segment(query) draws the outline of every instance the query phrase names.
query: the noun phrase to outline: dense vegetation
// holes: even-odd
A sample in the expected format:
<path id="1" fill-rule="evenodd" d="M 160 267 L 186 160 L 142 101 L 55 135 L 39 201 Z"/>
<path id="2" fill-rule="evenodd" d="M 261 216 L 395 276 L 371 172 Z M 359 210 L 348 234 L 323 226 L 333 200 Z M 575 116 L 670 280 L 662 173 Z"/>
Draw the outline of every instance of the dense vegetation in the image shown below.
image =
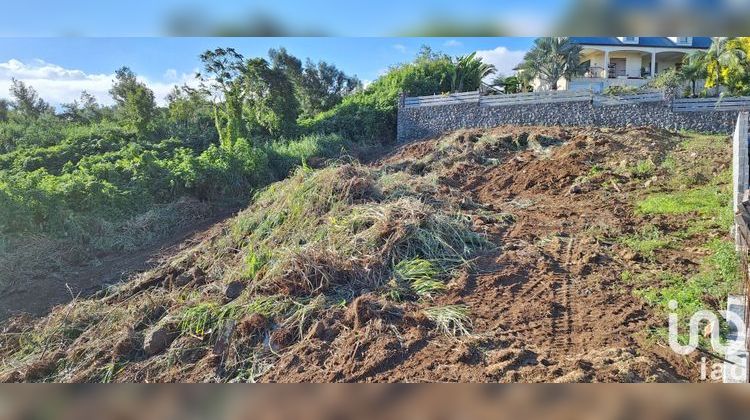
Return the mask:
<path id="1" fill-rule="evenodd" d="M 30 234 L 42 234 L 97 248 L 112 248 L 96 238 L 111 233 L 118 224 L 186 197 L 224 206 L 245 203 L 256 189 L 287 176 L 294 167 L 315 158 L 333 158 L 352 148 L 366 148 L 391 142 L 395 135 L 395 116 L 399 92 L 426 94 L 477 89 L 482 75 L 491 70 L 471 55 L 456 60 L 425 48 L 413 62 L 396 66 L 365 89 L 359 80 L 324 62 L 302 61 L 282 49 L 269 51 L 269 58 L 246 58 L 231 48 L 221 48 L 201 54 L 200 88 L 178 87 L 168 96 L 166 106 L 158 106 L 153 92 L 126 66 L 118 70 L 110 92 L 115 104 L 101 107 L 90 93 L 82 92 L 80 99 L 56 109 L 43 100 L 32 86 L 15 80 L 10 92 L 12 101 L 0 101 L 0 250 L 10 239 Z"/>

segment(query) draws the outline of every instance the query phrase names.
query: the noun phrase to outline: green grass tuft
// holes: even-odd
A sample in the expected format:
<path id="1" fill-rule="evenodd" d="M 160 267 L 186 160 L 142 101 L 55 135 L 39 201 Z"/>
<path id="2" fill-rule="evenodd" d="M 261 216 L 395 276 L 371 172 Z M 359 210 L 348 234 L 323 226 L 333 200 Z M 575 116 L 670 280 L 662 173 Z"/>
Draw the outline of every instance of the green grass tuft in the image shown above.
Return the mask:
<path id="1" fill-rule="evenodd" d="M 430 261 L 419 258 L 400 261 L 394 268 L 394 273 L 399 284 L 407 284 L 416 295 L 423 298 L 431 298 L 444 291 L 446 287 L 444 283 L 436 278 L 439 274 L 439 270 Z"/>
<path id="2" fill-rule="evenodd" d="M 637 162 L 629 168 L 630 172 L 634 177 L 643 179 L 652 177 L 656 169 L 656 164 L 650 159 L 645 159 Z"/>
<path id="3" fill-rule="evenodd" d="M 672 243 L 671 239 L 664 236 L 660 230 L 656 226 L 650 225 L 645 225 L 641 231 L 633 235 L 626 236 L 622 240 L 623 243 L 644 258 L 648 260 L 653 261 L 655 257 L 655 251 L 661 249 L 669 247 Z"/>

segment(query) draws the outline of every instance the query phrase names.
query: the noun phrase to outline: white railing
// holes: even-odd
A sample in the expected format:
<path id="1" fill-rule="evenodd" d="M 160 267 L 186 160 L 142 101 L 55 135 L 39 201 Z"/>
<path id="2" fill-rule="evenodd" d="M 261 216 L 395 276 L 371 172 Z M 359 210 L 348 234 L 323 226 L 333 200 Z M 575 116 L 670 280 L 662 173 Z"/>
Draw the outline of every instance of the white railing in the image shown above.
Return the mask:
<path id="1" fill-rule="evenodd" d="M 546 91 L 539 92 L 499 95 L 481 97 L 480 102 L 480 106 L 498 106 L 509 105 L 532 104 L 554 103 L 565 102 L 590 101 L 592 97 L 591 92 L 585 91 Z"/>
<path id="2" fill-rule="evenodd" d="M 594 106 L 611 106 L 664 101 L 665 97 L 663 92 L 657 91 L 623 95 L 609 95 L 595 94 L 588 90 L 562 90 L 512 94 L 490 95 L 481 95 L 478 91 L 404 98 L 403 104 L 405 108 L 473 103 L 482 106 L 500 106 L 591 101 Z M 750 97 L 725 97 L 721 98 L 708 98 L 674 99 L 672 103 L 672 110 L 678 112 L 717 111 L 745 111 L 750 110 Z"/>
<path id="3" fill-rule="evenodd" d="M 478 103 L 480 95 L 478 91 L 473 91 L 471 92 L 467 92 L 436 95 L 412 97 L 405 98 L 404 103 L 405 107 L 417 107 L 454 104 L 469 103 Z"/>
<path id="4" fill-rule="evenodd" d="M 595 95 L 593 99 L 593 104 L 596 106 L 611 106 L 650 102 L 657 102 L 665 100 L 664 92 L 645 92 L 645 93 L 621 95 Z"/>
<path id="5" fill-rule="evenodd" d="M 724 97 L 720 98 L 703 98 L 681 99 L 675 99 L 673 102 L 673 111 L 687 112 L 710 111 L 743 111 L 750 110 L 750 97 Z"/>

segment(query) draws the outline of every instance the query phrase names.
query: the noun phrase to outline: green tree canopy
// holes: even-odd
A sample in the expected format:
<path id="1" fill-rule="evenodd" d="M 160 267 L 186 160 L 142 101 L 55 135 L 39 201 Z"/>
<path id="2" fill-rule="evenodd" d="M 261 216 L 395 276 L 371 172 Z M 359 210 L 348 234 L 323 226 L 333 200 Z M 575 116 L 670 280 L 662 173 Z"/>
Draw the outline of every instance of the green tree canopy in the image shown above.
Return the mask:
<path id="1" fill-rule="evenodd" d="M 552 90 L 557 90 L 557 83 L 560 78 L 570 79 L 571 77 L 579 72 L 580 64 L 580 55 L 581 47 L 570 42 L 568 38 L 564 37 L 543 37 L 535 39 L 534 46 L 525 55 L 522 63 L 520 67 L 521 71 L 532 79 L 537 77 Z"/>
<path id="2" fill-rule="evenodd" d="M 717 96 L 722 85 L 728 86 L 732 90 L 732 83 L 727 82 L 728 76 L 732 75 L 741 77 L 746 74 L 747 58 L 747 54 L 740 43 L 736 42 L 736 38 L 718 37 L 713 37 L 711 45 L 707 51 L 700 50 L 696 51 L 690 55 L 689 60 L 695 63 L 695 65 L 705 69 L 707 79 L 706 84 L 707 87 L 715 87 Z"/>
<path id="3" fill-rule="evenodd" d="M 127 126 L 135 130 L 139 136 L 143 136 L 149 131 L 156 112 L 156 105 L 153 91 L 143 83 L 137 80 L 135 73 L 127 67 L 122 67 L 116 71 L 113 85 L 109 92 L 116 103 L 116 110 L 117 114 Z"/>
<path id="4" fill-rule="evenodd" d="M 244 73 L 246 111 L 249 115 L 248 122 L 250 128 L 263 134 L 274 136 L 288 136 L 294 134 L 296 127 L 296 121 L 299 114 L 299 104 L 294 94 L 294 86 L 283 70 L 276 68 L 272 68 L 266 60 L 261 58 L 255 58 L 247 61 Z"/>
<path id="5" fill-rule="evenodd" d="M 61 117 L 68 121 L 80 124 L 89 124 L 100 121 L 102 116 L 102 110 L 93 95 L 84 90 L 81 94 L 79 99 L 73 101 L 62 105 L 63 112 L 61 113 Z"/>
<path id="6" fill-rule="evenodd" d="M 496 69 L 494 65 L 484 63 L 480 58 L 476 57 L 476 53 L 474 52 L 468 55 L 459 57 L 453 62 L 453 67 L 451 73 L 451 91 L 456 92 L 473 91 L 478 89 L 483 79 L 495 73 Z"/>
<path id="7" fill-rule="evenodd" d="M 208 50 L 201 54 L 200 58 L 203 64 L 203 72 L 195 75 L 201 82 L 201 88 L 205 94 L 213 100 L 214 106 L 214 122 L 222 147 L 228 149 L 232 148 L 237 139 L 246 137 L 247 133 L 243 120 L 243 113 L 244 91 L 243 87 L 244 57 L 232 48 L 218 48 L 213 50 Z"/>
<path id="8" fill-rule="evenodd" d="M 35 119 L 47 112 L 53 112 L 53 108 L 40 97 L 34 88 L 17 79 L 13 78 L 10 90 L 11 95 L 13 99 L 12 106 L 15 111 L 22 117 Z"/>

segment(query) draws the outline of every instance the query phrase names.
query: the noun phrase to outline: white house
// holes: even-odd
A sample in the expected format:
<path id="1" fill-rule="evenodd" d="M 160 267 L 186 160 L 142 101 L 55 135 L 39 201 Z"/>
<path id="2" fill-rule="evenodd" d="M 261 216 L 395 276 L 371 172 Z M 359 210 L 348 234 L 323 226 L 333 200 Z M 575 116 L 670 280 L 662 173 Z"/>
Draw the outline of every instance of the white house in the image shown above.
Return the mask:
<path id="1" fill-rule="evenodd" d="M 571 90 L 588 89 L 600 91 L 609 86 L 626 86 L 639 87 L 647 83 L 650 78 L 670 68 L 680 68 L 684 57 L 694 51 L 708 49 L 713 41 L 708 37 L 570 37 L 570 41 L 581 46 L 581 63 L 585 69 L 584 74 L 573 78 L 569 81 L 562 79 L 558 82 L 558 89 L 567 89 Z M 534 89 L 546 89 L 539 82 L 535 81 Z"/>

